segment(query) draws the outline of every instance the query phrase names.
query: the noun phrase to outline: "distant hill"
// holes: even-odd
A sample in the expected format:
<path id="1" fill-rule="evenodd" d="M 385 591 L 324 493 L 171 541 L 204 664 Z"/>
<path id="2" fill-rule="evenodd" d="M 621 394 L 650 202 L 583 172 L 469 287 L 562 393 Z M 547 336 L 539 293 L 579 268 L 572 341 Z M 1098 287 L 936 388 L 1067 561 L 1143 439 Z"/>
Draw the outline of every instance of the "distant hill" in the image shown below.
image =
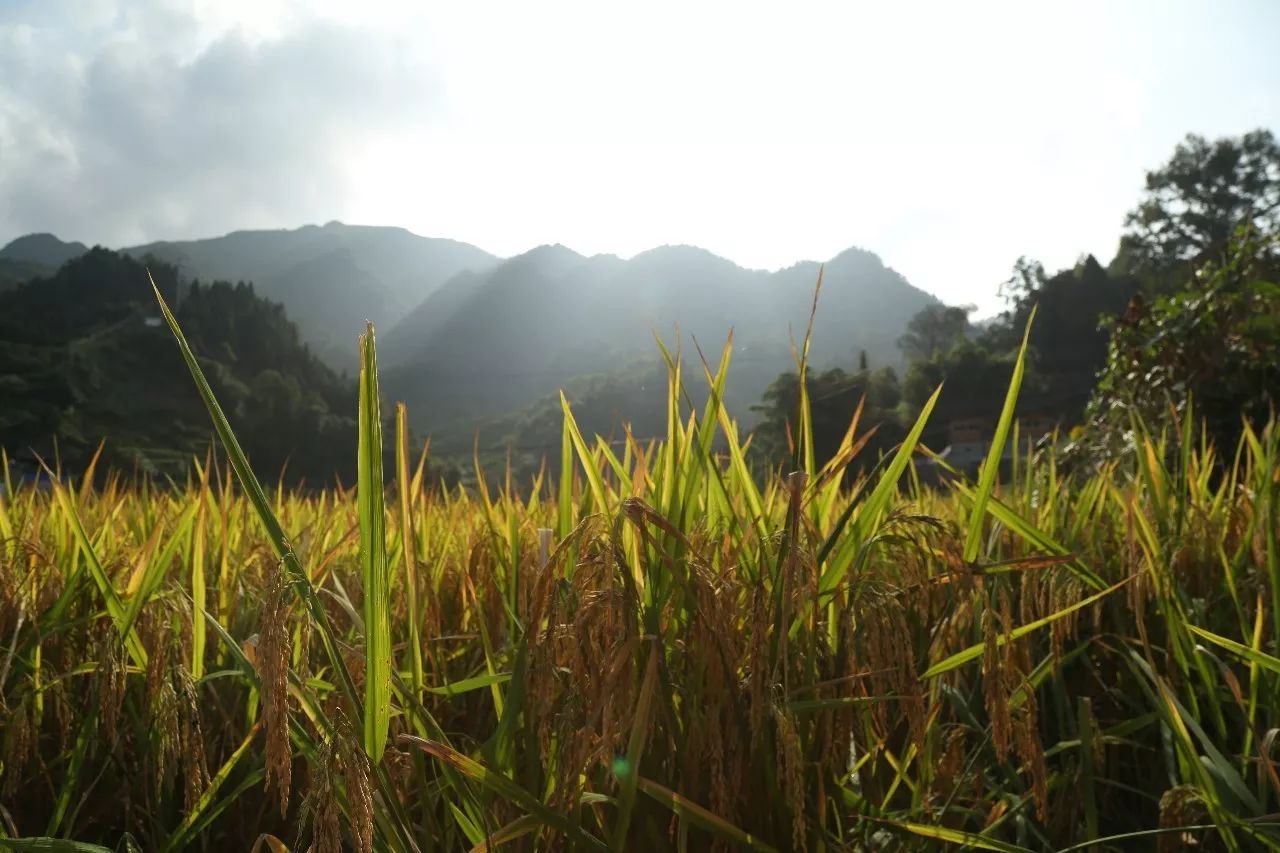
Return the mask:
<path id="1" fill-rule="evenodd" d="M 0 249 L 0 292 L 40 276 L 52 274 L 65 262 L 82 254 L 88 250 L 85 245 L 77 242 L 64 242 L 52 234 L 38 233 L 19 237 Z"/>
<path id="2" fill-rule="evenodd" d="M 240 281 L 252 282 L 258 295 L 282 303 L 298 327 L 304 341 L 331 366 L 354 368 L 357 338 L 367 318 L 385 329 L 451 278 L 465 270 L 486 270 L 499 260 L 476 247 L 458 241 L 423 237 L 397 227 L 359 226 L 331 222 L 323 226 L 308 225 L 297 229 L 239 231 L 217 238 L 149 243 L 123 250 L 138 259 L 149 255 L 177 266 L 184 279 Z"/>
<path id="3" fill-rule="evenodd" d="M 89 248 L 80 242 L 66 242 L 49 233 L 34 233 L 17 238 L 0 249 L 0 259 L 4 260 L 34 264 L 55 269 L 67 261 L 84 254 Z"/>
<path id="4" fill-rule="evenodd" d="M 793 365 L 789 342 L 801 339 L 807 326 L 820 264 L 808 261 L 776 272 L 745 269 L 704 250 L 688 246 L 663 246 L 626 260 L 610 255 L 583 257 L 562 246 L 545 246 L 503 262 L 483 273 L 466 272 L 447 282 L 380 339 L 380 356 L 385 366 L 383 385 L 389 396 L 409 402 L 418 429 L 435 432 L 457 426 L 458 441 L 465 439 L 465 424 L 528 406 L 579 376 L 627 370 L 658 355 L 654 332 L 675 347 L 678 329 L 687 356 L 696 364 L 695 340 L 714 361 L 731 327 L 735 335 L 735 354 L 727 400 L 741 417 L 776 376 Z M 813 363 L 853 366 L 864 349 L 873 365 L 899 364 L 896 340 L 913 314 L 936 300 L 887 267 L 873 253 L 851 248 L 827 262 L 814 332 Z M 615 393 L 616 408 L 625 415 L 628 407 Z"/>
<path id="5" fill-rule="evenodd" d="M 504 261 L 466 243 L 419 236 L 400 228 L 330 224 L 286 230 L 239 231 L 211 239 L 155 242 L 122 250 L 123 255 L 173 269 L 178 282 L 252 282 L 254 294 L 283 306 L 300 342 L 330 367 L 355 372 L 356 339 L 367 318 L 377 323 L 385 396 L 410 403 L 415 431 L 435 433 L 437 449 L 469 450 L 473 429 L 487 423 L 485 437 L 520 442 L 561 387 L 587 389 L 603 430 L 609 418 L 640 418 L 654 383 L 641 379 L 659 358 L 655 332 L 671 347 L 682 346 L 691 366 L 697 366 L 695 340 L 713 360 L 732 327 L 736 349 L 727 400 L 735 414 L 750 422 L 750 408 L 779 373 L 792 368 L 791 342 L 803 337 L 821 264 L 809 260 L 778 271 L 752 270 L 693 246 L 662 246 L 625 259 L 610 254 L 585 257 L 561 245 L 543 246 Z M 914 313 L 937 300 L 913 286 L 873 254 L 854 247 L 827 261 L 812 350 L 813 365 L 853 367 L 864 350 L 873 367 L 902 365 L 895 342 Z M 65 261 L 85 256 L 86 247 L 44 233 L 19 238 L 0 251 L 0 293 L 34 277 L 49 277 Z M 75 314 L 81 307 L 70 303 L 63 310 Z"/>
<path id="6" fill-rule="evenodd" d="M 64 263 L 53 276 L 38 278 L 0 294 L 0 445 L 22 464 L 36 452 L 52 464 L 55 454 L 72 472 L 83 468 L 101 439 L 106 439 L 106 461 L 119 468 L 178 474 L 188 471 L 192 455 L 202 455 L 213 434 L 208 416 L 168 329 L 161 323 L 143 264 L 133 258 L 97 247 Z M 315 482 L 350 473 L 355 434 L 355 386 L 319 361 L 303 344 L 281 306 L 258 297 L 250 286 L 225 283 L 182 284 L 175 268 L 154 262 L 149 269 L 176 313 L 244 447 L 261 474 L 272 478 L 288 464 L 290 477 L 304 476 Z"/>

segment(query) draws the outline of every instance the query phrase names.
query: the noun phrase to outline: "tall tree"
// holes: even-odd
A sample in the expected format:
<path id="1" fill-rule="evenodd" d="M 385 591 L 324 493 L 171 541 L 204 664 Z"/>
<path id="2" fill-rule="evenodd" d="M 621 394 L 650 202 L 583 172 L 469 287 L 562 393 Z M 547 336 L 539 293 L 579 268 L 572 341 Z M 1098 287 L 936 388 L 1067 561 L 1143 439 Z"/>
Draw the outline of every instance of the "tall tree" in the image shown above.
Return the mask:
<path id="1" fill-rule="evenodd" d="M 1138 207 L 1129 214 L 1116 261 L 1121 271 L 1149 273 L 1222 255 L 1233 235 L 1242 227 L 1251 227 L 1255 236 L 1264 239 L 1280 233 L 1280 147 L 1271 131 L 1259 129 L 1238 138 L 1222 138 L 1211 142 L 1201 136 L 1189 135 L 1177 146 L 1171 159 L 1160 168 L 1147 173 L 1145 195 Z"/>

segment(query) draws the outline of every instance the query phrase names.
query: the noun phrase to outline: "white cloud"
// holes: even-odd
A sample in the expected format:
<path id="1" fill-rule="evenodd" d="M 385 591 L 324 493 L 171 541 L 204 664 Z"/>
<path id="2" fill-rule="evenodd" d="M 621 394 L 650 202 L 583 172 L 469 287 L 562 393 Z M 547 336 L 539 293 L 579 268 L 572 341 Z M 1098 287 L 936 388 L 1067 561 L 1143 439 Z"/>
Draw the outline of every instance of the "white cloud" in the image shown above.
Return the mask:
<path id="1" fill-rule="evenodd" d="M 235 227 L 289 224 L 342 213 L 358 191 L 343 164 L 371 135 L 414 133 L 426 126 L 431 99 L 439 94 L 428 68 L 387 34 L 320 20 L 302 21 L 278 37 L 265 37 L 237 26 L 210 35 L 195 19 L 166 11 L 154 17 L 121 14 L 108 26 L 91 16 L 78 43 L 61 28 L 0 24 L 0 80 L 10 81 L 0 92 L 0 191 L 0 231 L 47 229 L 71 237 L 114 244 L 165 237 L 202 235 Z"/>

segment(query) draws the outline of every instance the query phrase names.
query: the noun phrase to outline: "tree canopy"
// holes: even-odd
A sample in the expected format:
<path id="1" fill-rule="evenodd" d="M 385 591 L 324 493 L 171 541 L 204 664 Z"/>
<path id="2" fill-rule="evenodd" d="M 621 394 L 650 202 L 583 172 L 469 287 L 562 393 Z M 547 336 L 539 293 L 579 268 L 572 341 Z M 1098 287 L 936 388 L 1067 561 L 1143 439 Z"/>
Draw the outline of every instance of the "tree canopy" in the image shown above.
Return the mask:
<path id="1" fill-rule="evenodd" d="M 1186 262 L 1204 261 L 1222 255 L 1236 231 L 1246 227 L 1262 238 L 1280 233 L 1280 147 L 1271 131 L 1259 129 L 1237 138 L 1223 138 L 1211 141 L 1191 133 L 1178 145 L 1168 163 L 1147 173 L 1145 193 L 1139 205 L 1128 215 L 1117 261 L 1122 270 L 1139 273 L 1150 273 Z"/>
<path id="2" fill-rule="evenodd" d="M 968 315 L 975 310 L 973 306 L 954 307 L 939 304 L 927 306 L 912 317 L 907 326 L 907 330 L 898 340 L 898 347 L 909 361 L 931 359 L 940 354 L 944 354 L 965 337 L 969 328 Z"/>

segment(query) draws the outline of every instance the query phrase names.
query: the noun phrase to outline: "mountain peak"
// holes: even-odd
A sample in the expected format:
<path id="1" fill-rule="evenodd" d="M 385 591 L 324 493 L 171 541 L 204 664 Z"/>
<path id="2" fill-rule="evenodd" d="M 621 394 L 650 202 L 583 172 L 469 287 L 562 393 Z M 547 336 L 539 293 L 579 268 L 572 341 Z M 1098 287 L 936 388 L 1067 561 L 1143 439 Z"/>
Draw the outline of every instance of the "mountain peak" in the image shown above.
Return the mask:
<path id="1" fill-rule="evenodd" d="M 696 268 L 723 267 L 727 269 L 744 269 L 732 261 L 703 248 L 687 244 L 665 244 L 637 254 L 631 260 L 642 265 L 656 264 L 661 265 L 676 265 Z"/>
<path id="2" fill-rule="evenodd" d="M 562 274 L 586 260 L 584 256 L 561 244 L 557 243 L 540 245 L 522 254 L 509 259 L 508 264 L 527 264 L 535 266 L 542 271 L 553 276 Z"/>
<path id="3" fill-rule="evenodd" d="M 863 265 L 873 265 L 877 267 L 884 267 L 883 261 L 873 252 L 855 246 L 844 249 L 829 260 L 827 264 L 850 263 L 855 263 Z"/>
<path id="4" fill-rule="evenodd" d="M 584 260 L 584 256 L 560 243 L 544 244 L 537 246 L 514 258 L 534 258 L 538 259 L 552 257 L 570 257 Z"/>
<path id="5" fill-rule="evenodd" d="M 49 232 L 29 234 L 16 238 L 0 250 L 0 258 L 15 261 L 42 264 L 57 268 L 67 261 L 84 254 L 89 248 L 78 242 L 65 242 Z"/>

